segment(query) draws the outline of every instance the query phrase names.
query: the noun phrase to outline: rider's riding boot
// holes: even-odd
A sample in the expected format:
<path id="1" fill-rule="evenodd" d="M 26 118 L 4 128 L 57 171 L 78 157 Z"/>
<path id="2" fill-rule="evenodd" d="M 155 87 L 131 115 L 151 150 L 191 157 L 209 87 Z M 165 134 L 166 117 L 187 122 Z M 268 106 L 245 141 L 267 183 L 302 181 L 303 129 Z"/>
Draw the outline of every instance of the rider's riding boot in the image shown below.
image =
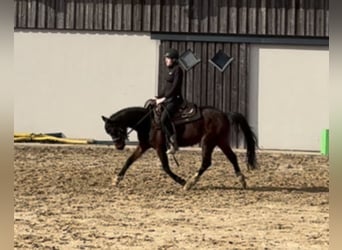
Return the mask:
<path id="1" fill-rule="evenodd" d="M 175 154 L 178 149 L 179 149 L 178 146 L 176 138 L 176 135 L 172 135 L 170 138 L 169 150 L 168 148 L 167 153 L 168 154 Z"/>

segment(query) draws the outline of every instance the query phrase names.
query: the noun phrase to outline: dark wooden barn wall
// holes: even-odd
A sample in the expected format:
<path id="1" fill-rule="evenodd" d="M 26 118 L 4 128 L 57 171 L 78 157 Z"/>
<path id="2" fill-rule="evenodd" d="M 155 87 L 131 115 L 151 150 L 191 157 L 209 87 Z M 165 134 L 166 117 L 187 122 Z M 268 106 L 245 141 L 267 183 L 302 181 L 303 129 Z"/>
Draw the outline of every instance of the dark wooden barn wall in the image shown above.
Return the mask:
<path id="1" fill-rule="evenodd" d="M 91 0 L 15 0 L 16 9 L 15 16 L 15 28 L 93 30 L 118 31 L 152 32 L 194 32 L 226 34 L 243 34 L 293 36 L 329 37 L 329 0 L 323 0 Z"/>
<path id="2" fill-rule="evenodd" d="M 164 64 L 163 55 L 170 47 L 178 49 L 181 54 L 190 48 L 202 61 L 189 71 L 184 71 L 183 92 L 184 97 L 189 101 L 201 106 L 213 106 L 225 112 L 236 111 L 246 115 L 247 113 L 247 97 L 249 45 L 241 43 L 225 43 L 203 42 L 188 42 L 162 41 L 160 46 L 159 73 L 158 89 L 163 88 L 165 72 L 167 69 Z M 215 55 L 221 48 L 225 53 L 234 57 L 233 61 L 224 72 L 221 72 L 207 61 Z M 235 131 L 233 131 L 232 145 L 236 147 L 244 146 L 239 137 Z"/>

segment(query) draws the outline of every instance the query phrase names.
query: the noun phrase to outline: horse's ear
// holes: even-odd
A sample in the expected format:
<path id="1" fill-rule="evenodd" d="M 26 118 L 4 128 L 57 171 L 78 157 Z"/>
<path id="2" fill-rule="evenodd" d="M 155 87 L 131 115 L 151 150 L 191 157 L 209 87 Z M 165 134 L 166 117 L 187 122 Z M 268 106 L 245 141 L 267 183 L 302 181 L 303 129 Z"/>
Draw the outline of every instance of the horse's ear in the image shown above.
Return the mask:
<path id="1" fill-rule="evenodd" d="M 101 116 L 103 121 L 105 122 L 109 121 L 109 118 L 104 117 L 106 116 Z"/>

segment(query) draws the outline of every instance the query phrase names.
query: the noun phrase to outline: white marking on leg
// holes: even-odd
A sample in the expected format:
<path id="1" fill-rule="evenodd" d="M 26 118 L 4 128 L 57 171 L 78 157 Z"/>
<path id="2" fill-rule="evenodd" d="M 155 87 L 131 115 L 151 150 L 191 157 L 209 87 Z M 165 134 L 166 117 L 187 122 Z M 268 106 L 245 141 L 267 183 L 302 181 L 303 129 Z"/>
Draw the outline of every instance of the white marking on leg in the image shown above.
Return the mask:
<path id="1" fill-rule="evenodd" d="M 187 181 L 184 187 L 184 190 L 187 190 L 185 191 L 189 190 L 199 181 L 200 177 L 198 173 L 197 173 Z"/>
<path id="2" fill-rule="evenodd" d="M 112 185 L 117 186 L 118 186 L 121 181 L 123 180 L 123 176 L 117 176 L 115 177 L 114 177 L 112 181 Z"/>

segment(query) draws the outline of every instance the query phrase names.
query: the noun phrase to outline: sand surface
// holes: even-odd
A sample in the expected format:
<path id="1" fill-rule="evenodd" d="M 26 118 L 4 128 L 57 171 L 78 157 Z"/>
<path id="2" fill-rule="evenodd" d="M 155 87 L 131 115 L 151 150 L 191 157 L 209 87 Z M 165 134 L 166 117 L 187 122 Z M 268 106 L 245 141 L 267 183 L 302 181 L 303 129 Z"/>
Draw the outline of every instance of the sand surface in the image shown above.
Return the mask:
<path id="1" fill-rule="evenodd" d="M 258 152 L 259 170 L 247 172 L 244 153 L 238 153 L 240 166 L 247 178 L 248 190 L 243 190 L 235 175 L 232 167 L 220 151 L 214 151 L 213 164 L 191 191 L 185 191 L 163 172 L 155 152 L 150 150 L 130 168 L 119 187 L 112 187 L 112 177 L 117 174 L 128 156 L 132 153 L 132 149 L 117 151 L 111 146 L 57 146 L 16 144 L 15 149 L 15 162 L 14 166 L 15 178 L 15 212 L 14 216 L 15 242 L 15 249 L 170 249 L 328 249 L 329 243 L 329 166 L 327 157 L 311 154 L 270 153 Z M 180 151 L 176 157 L 182 166 L 178 167 L 170 160 L 173 171 L 188 180 L 199 168 L 201 158 L 200 151 Z"/>

